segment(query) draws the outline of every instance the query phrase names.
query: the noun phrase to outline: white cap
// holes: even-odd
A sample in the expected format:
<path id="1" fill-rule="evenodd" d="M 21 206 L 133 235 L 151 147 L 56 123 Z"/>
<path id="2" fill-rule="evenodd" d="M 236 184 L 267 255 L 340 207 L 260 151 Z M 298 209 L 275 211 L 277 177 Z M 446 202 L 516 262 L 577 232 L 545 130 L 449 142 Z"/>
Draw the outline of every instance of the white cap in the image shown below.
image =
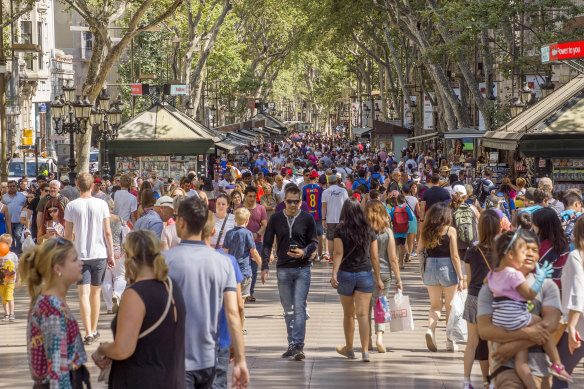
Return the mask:
<path id="1" fill-rule="evenodd" d="M 155 206 L 165 206 L 174 209 L 173 203 L 173 199 L 169 196 L 163 196 L 156 200 Z"/>
<path id="2" fill-rule="evenodd" d="M 453 187 L 453 191 L 456 193 L 458 193 L 463 196 L 466 196 L 467 194 L 466 188 L 462 185 L 456 185 Z"/>

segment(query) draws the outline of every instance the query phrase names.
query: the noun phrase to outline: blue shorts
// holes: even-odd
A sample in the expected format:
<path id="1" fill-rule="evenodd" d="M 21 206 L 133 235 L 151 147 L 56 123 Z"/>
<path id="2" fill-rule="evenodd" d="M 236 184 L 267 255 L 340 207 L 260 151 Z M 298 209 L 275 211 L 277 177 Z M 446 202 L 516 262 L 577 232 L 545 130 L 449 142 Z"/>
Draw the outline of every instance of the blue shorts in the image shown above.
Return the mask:
<path id="1" fill-rule="evenodd" d="M 449 287 L 458 284 L 459 280 L 450 257 L 427 257 L 424 275 L 424 284 L 427 286 L 435 286 L 440 285 L 444 287 Z"/>
<path id="2" fill-rule="evenodd" d="M 325 233 L 322 222 L 322 220 L 317 220 L 315 221 L 316 225 L 317 237 L 323 236 Z"/>
<path id="3" fill-rule="evenodd" d="M 372 271 L 348 272 L 339 270 L 337 276 L 338 283 L 337 290 L 338 294 L 345 296 L 352 296 L 356 290 L 363 293 L 373 293 L 374 285 Z"/>
<path id="4" fill-rule="evenodd" d="M 413 219 L 413 220 L 409 222 L 408 234 L 415 233 L 417 233 L 417 226 L 418 222 L 416 218 Z"/>

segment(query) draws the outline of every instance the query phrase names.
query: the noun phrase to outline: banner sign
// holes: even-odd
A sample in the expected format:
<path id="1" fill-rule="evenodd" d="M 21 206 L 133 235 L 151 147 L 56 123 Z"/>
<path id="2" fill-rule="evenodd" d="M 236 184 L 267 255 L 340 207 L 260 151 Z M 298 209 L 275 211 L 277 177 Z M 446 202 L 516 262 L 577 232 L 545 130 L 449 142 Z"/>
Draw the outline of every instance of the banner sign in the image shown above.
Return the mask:
<path id="1" fill-rule="evenodd" d="M 570 42 L 554 44 L 542 47 L 541 50 L 541 59 L 542 63 L 545 63 L 560 60 L 569 59 L 584 58 L 584 41 L 579 41 L 575 42 Z"/>

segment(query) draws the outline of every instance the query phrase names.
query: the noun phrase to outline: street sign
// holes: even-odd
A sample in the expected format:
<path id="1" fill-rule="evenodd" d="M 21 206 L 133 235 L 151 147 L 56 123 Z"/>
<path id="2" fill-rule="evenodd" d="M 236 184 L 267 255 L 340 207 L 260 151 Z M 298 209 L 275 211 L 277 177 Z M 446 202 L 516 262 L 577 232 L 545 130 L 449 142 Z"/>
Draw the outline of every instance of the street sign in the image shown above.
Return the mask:
<path id="1" fill-rule="evenodd" d="M 268 109 L 272 109 L 271 110 L 275 109 L 275 103 L 273 102 L 269 102 L 268 105 Z"/>
<path id="2" fill-rule="evenodd" d="M 48 110 L 47 109 L 46 104 L 42 103 L 39 103 L 38 108 L 39 108 L 39 112 L 44 113 Z"/>
<path id="3" fill-rule="evenodd" d="M 34 149 L 35 147 L 35 145 L 25 145 L 21 146 L 18 146 L 18 149 L 24 150 L 25 149 Z"/>
<path id="4" fill-rule="evenodd" d="M 574 42 L 569 42 L 553 44 L 541 47 L 541 59 L 542 63 L 546 63 L 560 60 L 573 59 L 584 58 L 584 41 L 578 41 Z"/>
<path id="5" fill-rule="evenodd" d="M 170 95 L 187 95 L 187 85 L 183 84 L 179 85 L 172 84 L 170 88 Z"/>

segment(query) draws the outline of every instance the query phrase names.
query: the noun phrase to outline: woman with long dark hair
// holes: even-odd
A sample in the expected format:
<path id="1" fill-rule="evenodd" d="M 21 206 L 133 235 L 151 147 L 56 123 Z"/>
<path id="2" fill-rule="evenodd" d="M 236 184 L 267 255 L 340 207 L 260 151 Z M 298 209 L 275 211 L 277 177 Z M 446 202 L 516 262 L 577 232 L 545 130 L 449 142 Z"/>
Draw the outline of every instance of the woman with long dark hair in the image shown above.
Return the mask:
<path id="1" fill-rule="evenodd" d="M 478 222 L 478 244 L 469 248 L 466 252 L 464 259 L 466 269 L 466 273 L 469 277 L 468 288 L 468 295 L 466 300 L 463 318 L 467 321 L 468 339 L 464 354 L 464 378 L 466 387 L 470 387 L 470 377 L 475 356 L 479 360 L 484 382 L 488 382 L 489 368 L 488 357 L 489 353 L 487 341 L 480 339 L 477 324 L 477 315 L 478 295 L 487 273 L 495 267 L 495 260 L 493 256 L 494 242 L 500 230 L 500 219 L 498 214 L 492 210 L 487 210 L 482 213 Z"/>
<path id="2" fill-rule="evenodd" d="M 426 214 L 424 223 L 422 227 L 421 240 L 418 246 L 418 253 L 425 249 L 428 254 L 424 264 L 423 279 L 428 291 L 430 299 L 430 308 L 428 316 L 428 329 L 425 335 L 428 349 L 435 352 L 437 348 L 435 337 L 435 330 L 441 315 L 443 304 L 442 296 L 444 293 L 444 303 L 446 311 L 446 321 L 448 321 L 450 310 L 450 303 L 457 289 L 462 291 L 463 283 L 461 265 L 458 250 L 456 229 L 452 226 L 452 213 L 448 205 L 442 201 L 431 206 Z M 457 344 L 447 338 L 446 351 L 457 351 Z"/>
<path id="3" fill-rule="evenodd" d="M 377 238 L 375 231 L 369 226 L 362 208 L 357 200 L 352 198 L 345 201 L 340 214 L 340 221 L 334 236 L 333 270 L 331 280 L 331 285 L 336 288 L 342 304 L 344 315 L 343 325 L 346 342 L 344 346 L 337 346 L 337 352 L 351 359 L 356 358 L 353 350 L 354 324 L 355 314 L 357 318 L 362 349 L 362 358 L 365 363 L 370 361 L 368 349 L 370 335 L 369 326 L 369 305 L 375 285 L 383 292 L 384 286 L 380 273 Z"/>
<path id="4" fill-rule="evenodd" d="M 59 200 L 55 199 L 51 199 L 46 204 L 42 216 L 36 216 L 38 217 L 42 217 L 41 224 L 37 237 L 37 241 L 40 245 L 45 239 L 53 239 L 59 236 L 64 237 L 65 233 L 65 227 L 64 210 Z"/>
<path id="5" fill-rule="evenodd" d="M 540 256 L 539 263 L 542 264 L 546 262 L 552 264 L 553 268 L 552 278 L 561 290 L 561 277 L 562 269 L 566 262 L 569 254 L 569 243 L 562 227 L 557 212 L 552 208 L 541 208 L 534 212 L 532 216 L 533 224 L 533 228 L 540 240 Z"/>

